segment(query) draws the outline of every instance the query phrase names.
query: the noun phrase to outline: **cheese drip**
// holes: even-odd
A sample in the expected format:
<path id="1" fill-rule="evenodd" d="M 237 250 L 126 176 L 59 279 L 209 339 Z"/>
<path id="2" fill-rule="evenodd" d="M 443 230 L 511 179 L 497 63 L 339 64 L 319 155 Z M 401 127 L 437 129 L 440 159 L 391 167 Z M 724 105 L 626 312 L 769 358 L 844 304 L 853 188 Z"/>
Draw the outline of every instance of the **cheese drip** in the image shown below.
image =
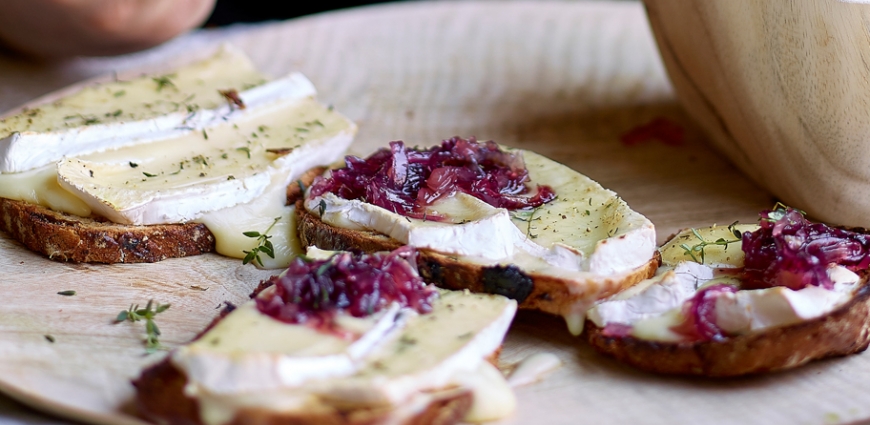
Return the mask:
<path id="1" fill-rule="evenodd" d="M 433 399 L 427 397 L 448 397 L 464 391 L 473 391 L 476 401 L 468 421 L 494 420 L 510 414 L 515 403 L 512 392 L 499 371 L 483 359 L 498 349 L 516 311 L 516 302 L 500 296 L 441 291 L 431 313 L 421 315 L 403 309 L 388 332 L 380 334 L 369 350 L 352 360 L 353 371 L 328 369 L 314 372 L 298 383 L 287 379 L 277 388 L 273 385 L 277 377 L 269 372 L 281 362 L 314 361 L 349 352 L 330 334 L 313 333 L 302 325 L 247 326 L 239 321 L 252 321 L 250 312 L 241 315 L 231 314 L 222 321 L 240 324 L 213 328 L 194 344 L 195 348 L 179 350 L 173 357 L 174 364 L 184 370 L 189 378 L 202 375 L 189 373 L 191 364 L 199 363 L 199 370 L 220 371 L 224 379 L 219 381 L 189 380 L 185 392 L 198 400 L 201 416 L 207 425 L 220 425 L 230 422 L 240 410 L 254 408 L 287 415 L 337 412 L 376 407 L 390 409 L 393 416 L 411 417 Z M 212 346 L 209 341 L 235 341 L 242 331 L 246 342 L 242 345 L 231 342 L 233 350 Z M 355 319 L 367 329 L 374 329 L 373 318 Z M 304 343 L 290 341 L 299 332 L 306 333 Z M 371 334 L 370 330 L 363 333 L 360 340 Z M 267 353 L 271 360 L 261 361 Z M 218 392 L 218 388 L 236 390 Z"/>
<path id="2" fill-rule="evenodd" d="M 406 217 L 360 200 L 345 200 L 329 192 L 320 197 L 306 199 L 305 208 L 330 225 L 355 230 L 370 230 L 385 234 L 402 243 L 457 256 L 466 261 L 482 265 L 513 264 L 526 273 L 548 276 L 567 281 L 567 290 L 581 295 L 575 303 L 559 313 L 564 317 L 572 334 L 581 334 L 587 309 L 599 298 L 599 293 L 615 293 L 614 285 L 649 262 L 655 254 L 655 227 L 647 218 L 631 209 L 621 198 L 584 175 L 535 153 L 522 151 L 532 184 L 548 185 L 555 191 L 557 198 L 530 211 L 511 211 L 493 207 L 469 195 L 458 193 L 437 201 L 430 209 L 449 217 L 451 222 L 439 222 Z"/>
<path id="3" fill-rule="evenodd" d="M 178 71 L 162 89 L 167 91 L 162 102 L 146 97 L 142 104 L 174 102 L 175 91 L 202 100 L 192 111 L 189 125 L 206 125 L 202 128 L 178 128 L 182 134 L 157 140 L 137 141 L 130 146 L 100 152 L 72 154 L 58 163 L 19 173 L 0 173 L 0 197 L 34 203 L 56 211 L 83 217 L 98 215 L 118 223 L 140 225 L 203 222 L 215 236 L 217 252 L 241 259 L 258 244 L 257 238 L 244 237 L 243 232 L 263 231 L 276 222 L 269 234 L 276 258 L 263 254 L 259 258 L 264 268 L 285 267 L 294 255 L 302 253 L 295 234 L 295 217 L 292 206 L 286 206 L 285 187 L 311 168 L 330 164 L 339 159 L 352 140 L 356 127 L 352 122 L 314 100 L 314 87 L 298 73 L 269 83 L 238 55 L 227 57 L 220 56 Z M 129 83 L 112 83 L 87 89 L 53 104 L 42 112 L 48 121 L 30 125 L 29 130 L 55 131 L 48 118 L 80 110 L 99 111 L 106 107 L 104 95 L 124 87 L 145 87 L 161 79 L 148 77 Z M 133 107 L 119 100 L 111 105 L 126 108 L 140 121 L 167 112 L 153 105 Z M 234 83 L 247 105 L 244 110 L 229 104 L 216 90 L 230 88 Z M 128 103 L 140 93 L 132 89 L 122 98 Z M 203 112 L 203 108 L 215 108 L 221 115 Z M 2 122 L 12 125 L 21 119 L 12 117 Z M 123 126 L 139 125 L 115 120 Z M 143 108 L 152 114 L 140 113 Z"/>

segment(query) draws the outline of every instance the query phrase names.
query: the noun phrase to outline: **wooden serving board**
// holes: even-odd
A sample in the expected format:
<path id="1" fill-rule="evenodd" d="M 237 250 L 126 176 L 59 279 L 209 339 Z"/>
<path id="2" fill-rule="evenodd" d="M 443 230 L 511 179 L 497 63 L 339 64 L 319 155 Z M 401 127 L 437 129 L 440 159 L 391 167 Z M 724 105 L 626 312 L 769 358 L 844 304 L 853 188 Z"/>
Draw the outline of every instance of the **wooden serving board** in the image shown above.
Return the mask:
<path id="1" fill-rule="evenodd" d="M 537 151 L 588 175 L 612 189 L 657 225 L 660 242 L 681 227 L 754 221 L 759 210 L 772 205 L 772 199 L 709 148 L 677 104 L 661 64 L 641 4 L 632 2 L 414 2 L 377 6 L 285 22 L 197 32 L 150 51 L 119 58 L 78 60 L 51 68 L 0 57 L 0 110 L 6 110 L 59 87 L 100 74 L 157 68 L 226 40 L 245 50 L 264 71 L 277 76 L 296 69 L 310 77 L 320 91 L 320 98 L 360 123 L 360 132 L 353 152 L 365 153 L 394 139 L 427 146 L 454 135 L 472 136 Z M 130 381 L 143 366 L 159 360 L 163 354 L 144 355 L 142 323 L 112 323 L 119 311 L 150 299 L 173 306 L 158 318 L 164 342 L 170 348 L 186 342 L 213 318 L 222 302 L 240 303 L 261 279 L 271 274 L 216 255 L 139 265 L 89 265 L 56 263 L 35 255 L 0 234 L 0 392 L 41 411 L 59 415 L 54 419 L 31 413 L 0 397 L 0 423 L 64 423 L 70 420 L 109 424 L 139 424 L 129 411 Z M 562 320 L 535 313 L 520 313 L 510 332 L 502 356 L 506 365 L 539 351 L 555 352 L 565 364 L 544 381 L 518 389 L 519 409 L 506 423 L 636 424 L 719 423 L 839 423 L 870 419 L 870 353 L 820 362 L 792 372 L 723 381 L 662 377 L 638 372 L 596 354 L 586 343 L 569 335 Z M 620 141 L 620 135 L 659 116 L 675 121 L 687 131 L 684 142 L 675 145 L 653 140 L 631 146 Z M 76 290 L 75 297 L 56 295 L 62 290 Z"/>

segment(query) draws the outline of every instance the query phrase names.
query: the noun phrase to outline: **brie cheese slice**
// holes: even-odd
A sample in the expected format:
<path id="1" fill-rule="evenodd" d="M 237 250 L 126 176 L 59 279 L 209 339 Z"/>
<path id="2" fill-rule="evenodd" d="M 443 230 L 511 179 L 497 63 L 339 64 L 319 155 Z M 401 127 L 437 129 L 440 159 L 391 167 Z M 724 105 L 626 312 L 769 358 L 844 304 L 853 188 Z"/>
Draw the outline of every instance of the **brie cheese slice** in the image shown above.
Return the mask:
<path id="1" fill-rule="evenodd" d="M 328 164 L 338 159 L 350 143 L 355 130 L 355 124 L 308 98 L 248 119 L 231 121 L 206 130 L 206 135 L 198 133 L 149 145 L 147 149 L 160 154 L 141 157 L 134 168 L 129 161 L 120 164 L 112 161 L 111 155 L 100 155 L 102 159 L 67 158 L 58 163 L 58 176 L 60 185 L 82 199 L 97 213 L 115 222 L 141 225 L 185 222 L 197 219 L 205 212 L 218 210 L 249 202 L 263 194 L 270 184 L 286 186 L 314 166 Z M 123 157 L 138 160 L 135 153 L 128 151 Z"/>
<path id="2" fill-rule="evenodd" d="M 259 312 L 252 302 L 239 307 L 196 341 L 173 352 L 171 359 L 174 365 L 185 372 L 190 383 L 187 391 L 191 396 L 203 391 L 219 394 L 227 394 L 271 390 L 286 387 L 297 387 L 312 379 L 321 379 L 352 374 L 357 370 L 360 359 L 368 353 L 396 326 L 400 309 L 396 303 L 385 310 L 366 318 L 359 318 L 343 315 L 336 319 L 342 329 L 351 336 L 330 334 L 302 325 L 288 325 Z"/>
<path id="3" fill-rule="evenodd" d="M 234 311 L 194 343 L 175 352 L 171 361 L 189 377 L 185 393 L 197 399 L 204 424 L 215 425 L 227 423 L 242 409 L 256 408 L 276 412 L 303 412 L 365 408 L 395 409 L 409 416 L 416 412 L 404 410 L 421 402 L 418 396 L 445 391 L 475 390 L 484 399 L 496 397 L 495 403 L 481 403 L 473 413 L 480 419 L 496 419 L 509 414 L 515 402 L 502 374 L 486 363 L 485 358 L 498 349 L 516 311 L 516 302 L 500 296 L 476 294 L 460 291 L 439 291 L 440 296 L 433 304 L 433 312 L 421 315 L 409 309 L 384 313 L 376 317 L 338 323 L 342 329 L 353 329 L 362 337 L 352 342 L 304 326 L 280 323 L 260 314 L 251 303 Z"/>
<path id="4" fill-rule="evenodd" d="M 345 200 L 332 194 L 306 199 L 305 206 L 308 211 L 319 216 L 324 205 L 322 220 L 330 225 L 356 230 L 370 230 L 385 234 L 405 244 L 460 256 L 465 260 L 485 264 L 514 264 L 526 271 L 571 279 L 572 275 L 584 279 L 592 277 L 606 278 L 643 266 L 652 258 L 655 252 L 655 228 L 647 218 L 632 210 L 613 192 L 605 189 L 597 183 L 565 166 L 528 151 L 522 151 L 533 184 L 551 185 L 557 195 L 556 199 L 533 210 L 509 212 L 505 209 L 493 207 L 469 195 L 458 193 L 436 203 L 430 208 L 447 216 L 450 222 L 438 222 L 405 217 L 377 206 L 356 200 Z"/>
<path id="5" fill-rule="evenodd" d="M 124 147 L 180 135 L 205 126 L 239 109 L 231 105 L 218 91 L 235 89 L 245 103 L 254 106 L 268 103 L 280 99 L 287 91 L 288 86 L 301 86 L 300 81 L 305 79 L 297 73 L 270 83 L 241 52 L 225 47 L 208 59 L 180 68 L 172 73 L 156 77 L 145 76 L 126 81 L 107 82 L 86 87 L 75 93 L 0 120 L 0 173 L 23 172 L 56 162 L 62 158 Z"/>
<path id="6" fill-rule="evenodd" d="M 704 264 L 683 260 L 691 257 L 681 245 L 685 245 L 690 249 L 699 242 L 698 235 L 708 242 L 722 239 L 735 241 L 736 237 L 726 226 L 715 226 L 708 228 L 681 232 L 660 249 L 664 264 L 656 276 L 626 291 L 599 303 L 590 310 L 588 316 L 600 328 L 612 323 L 632 326 L 631 334 L 640 339 L 677 342 L 684 338 L 670 329 L 683 321 L 682 305 L 704 287 L 721 283 L 740 287 L 739 277 L 727 270 L 742 267 L 744 258 L 740 242 L 730 243 L 726 246 L 708 245 L 705 249 Z M 784 287 L 748 290 L 718 294 L 715 303 L 716 324 L 727 334 L 735 335 L 793 324 L 823 316 L 846 303 L 852 296 L 860 280 L 858 275 L 841 266 L 832 265 L 826 271 L 835 284 L 832 290 L 810 285 L 797 291 Z M 741 232 L 757 230 L 757 225 L 740 225 L 735 228 Z M 694 252 L 695 257 L 700 260 L 700 252 Z"/>

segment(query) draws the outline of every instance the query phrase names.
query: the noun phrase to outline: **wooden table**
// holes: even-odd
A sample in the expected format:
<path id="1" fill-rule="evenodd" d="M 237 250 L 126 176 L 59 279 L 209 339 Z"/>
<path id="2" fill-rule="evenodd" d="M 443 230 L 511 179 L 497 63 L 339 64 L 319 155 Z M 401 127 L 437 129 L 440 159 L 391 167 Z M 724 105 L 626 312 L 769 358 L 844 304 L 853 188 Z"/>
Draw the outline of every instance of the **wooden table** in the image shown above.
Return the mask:
<path id="1" fill-rule="evenodd" d="M 537 151 L 577 169 L 615 191 L 657 225 L 660 242 L 679 228 L 713 223 L 754 222 L 758 211 L 773 204 L 771 198 L 706 146 L 675 100 L 639 2 L 413 2 L 376 6 L 291 21 L 197 32 L 150 51 L 119 58 L 84 59 L 51 69 L 0 58 L 0 111 L 70 83 L 106 72 L 159 67 L 227 40 L 241 48 L 265 71 L 276 76 L 295 69 L 306 73 L 320 90 L 320 98 L 358 122 L 361 130 L 352 151 L 363 154 L 394 139 L 427 146 L 454 135 L 474 136 Z M 210 320 L 222 301 L 240 302 L 265 273 L 215 255 L 144 265 L 82 265 L 54 263 L 28 252 L 0 235 L 0 390 L 43 411 L 97 423 L 138 423 L 122 411 L 132 391 L 127 380 L 161 355 L 143 356 L 138 327 L 128 324 L 111 325 L 113 317 L 132 302 L 171 302 L 173 307 L 159 318 L 166 345 L 175 346 L 189 339 Z M 666 378 L 641 373 L 600 356 L 568 332 L 560 319 L 532 313 L 520 313 L 505 343 L 503 361 L 508 364 L 540 350 L 556 353 L 566 364 L 542 382 L 518 389 L 519 409 L 506 423 L 838 423 L 870 418 L 870 354 L 819 362 L 794 372 L 726 381 Z M 620 141 L 620 135 L 659 116 L 675 121 L 686 129 L 686 139 L 679 145 L 650 141 L 630 146 Z M 56 424 L 66 421 L 29 413 L 6 398 L 0 398 L 0 423 Z M 60 297 L 57 290 L 76 289 L 76 297 Z M 56 343 L 46 342 L 44 334 L 54 335 Z"/>

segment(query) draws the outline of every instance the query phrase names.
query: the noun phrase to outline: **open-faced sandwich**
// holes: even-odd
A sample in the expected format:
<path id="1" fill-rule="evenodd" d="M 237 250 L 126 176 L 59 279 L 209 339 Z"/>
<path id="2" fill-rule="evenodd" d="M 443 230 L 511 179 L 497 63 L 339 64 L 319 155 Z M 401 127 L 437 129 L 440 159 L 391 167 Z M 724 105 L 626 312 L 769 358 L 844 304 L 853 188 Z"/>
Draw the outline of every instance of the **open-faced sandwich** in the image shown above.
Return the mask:
<path id="1" fill-rule="evenodd" d="M 653 275 L 658 265 L 654 225 L 645 217 L 629 208 L 615 193 L 567 167 L 532 152 L 506 148 L 493 143 L 455 137 L 429 149 L 413 148 L 396 141 L 365 159 L 348 155 L 344 168 L 330 170 L 308 188 L 304 201 L 297 203 L 299 234 L 303 244 L 328 249 L 359 249 L 370 252 L 410 245 L 420 250 L 418 265 L 423 276 L 441 287 L 505 295 L 518 301 L 521 308 L 531 308 L 563 316 L 574 334 L 581 333 L 587 309 L 596 302 Z"/>
<path id="2" fill-rule="evenodd" d="M 297 257 L 283 273 L 260 285 L 252 300 L 219 318 L 194 341 L 171 352 L 162 362 L 144 371 L 135 382 L 139 412 L 156 423 L 220 425 L 229 424 L 384 424 L 448 424 L 463 421 L 475 422 L 498 419 L 512 412 L 516 400 L 500 371 L 494 366 L 503 338 L 515 314 L 517 302 L 501 296 L 438 289 L 424 283 L 417 272 L 414 248 L 404 247 L 394 251 L 369 254 L 342 252 Z"/>
<path id="3" fill-rule="evenodd" d="M 685 231 L 677 235 L 661 249 L 663 264 L 656 276 L 595 306 L 589 313 L 588 339 L 596 349 L 641 369 L 663 373 L 712 376 L 733 376 L 792 368 L 823 357 L 848 355 L 865 350 L 870 342 L 870 289 L 867 284 L 867 269 L 870 264 L 870 237 L 862 229 L 846 230 L 808 221 L 800 211 L 778 205 L 776 209 L 762 212 L 760 226 L 750 225 L 719 227 Z"/>
<path id="4" fill-rule="evenodd" d="M 57 260 L 110 263 L 150 262 L 213 251 L 233 257 L 245 258 L 258 244 L 258 236 L 270 230 L 269 244 L 250 260 L 271 268 L 287 264 L 294 253 L 300 253 L 295 234 L 293 206 L 287 206 L 287 185 L 302 179 L 310 180 L 319 168 L 340 159 L 356 132 L 355 124 L 314 99 L 316 89 L 298 72 L 272 81 L 256 70 L 248 59 L 232 48 L 223 48 L 210 58 L 166 73 L 97 83 L 38 100 L 0 120 L 0 229 L 32 250 Z"/>

